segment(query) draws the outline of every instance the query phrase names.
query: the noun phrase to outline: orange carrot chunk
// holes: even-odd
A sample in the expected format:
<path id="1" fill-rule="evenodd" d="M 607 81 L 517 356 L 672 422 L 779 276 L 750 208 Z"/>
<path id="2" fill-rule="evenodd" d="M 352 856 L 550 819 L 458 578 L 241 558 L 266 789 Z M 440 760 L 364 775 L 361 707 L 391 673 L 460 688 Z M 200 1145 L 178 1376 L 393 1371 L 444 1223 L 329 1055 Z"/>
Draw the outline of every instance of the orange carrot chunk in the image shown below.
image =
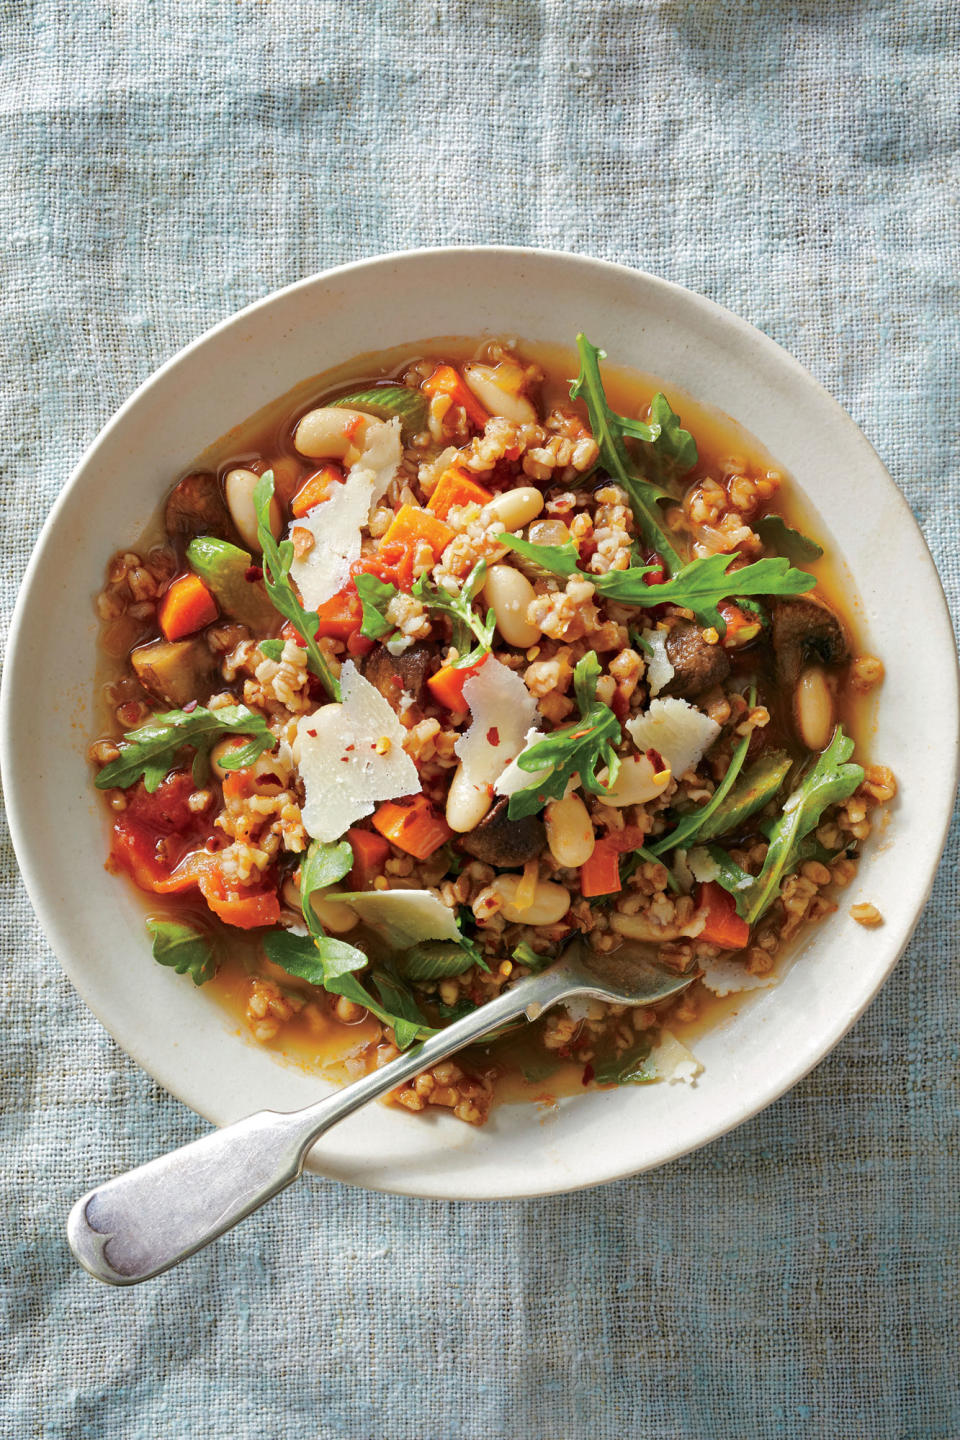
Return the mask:
<path id="1" fill-rule="evenodd" d="M 160 626 L 167 641 L 176 641 L 194 633 L 217 619 L 219 611 L 211 593 L 199 576 L 190 573 L 181 576 L 173 581 L 159 602 L 158 615 Z"/>
<path id="2" fill-rule="evenodd" d="M 424 541 L 429 544 L 437 559 L 453 538 L 455 532 L 433 513 L 416 506 L 405 503 L 396 514 L 381 542 L 380 550 L 399 542 L 405 544 L 412 553 L 417 543 Z"/>
<path id="3" fill-rule="evenodd" d="M 463 470 L 456 466 L 451 466 L 443 474 L 427 505 L 428 509 L 444 521 L 453 507 L 462 507 L 472 503 L 483 506 L 493 498 L 492 493 L 468 477 Z"/>
<path id="4" fill-rule="evenodd" d="M 306 478 L 291 502 L 291 512 L 294 517 L 301 518 L 316 506 L 329 498 L 335 485 L 343 484 L 345 474 L 339 465 L 329 463 Z"/>
<path id="5" fill-rule="evenodd" d="M 478 401 L 455 368 L 449 365 L 439 365 L 430 377 L 422 383 L 421 390 L 429 396 L 449 395 L 454 404 L 463 409 L 474 428 L 483 431 L 489 417 L 488 413 Z"/>
<path id="6" fill-rule="evenodd" d="M 621 890 L 619 867 L 620 847 L 607 836 L 597 840 L 592 855 L 580 868 L 581 894 L 587 898 L 615 893 Z"/>
<path id="7" fill-rule="evenodd" d="M 466 711 L 468 707 L 463 691 L 463 687 L 466 680 L 477 674 L 487 658 L 485 655 L 474 664 L 459 668 L 452 666 L 444 666 L 428 679 L 427 685 L 435 701 L 451 711 Z"/>
<path id="8" fill-rule="evenodd" d="M 697 902 L 698 908 L 707 912 L 705 928 L 699 934 L 698 939 L 726 950 L 738 950 L 744 948 L 749 941 L 750 929 L 748 923 L 737 914 L 734 897 L 714 880 L 698 887 Z"/>
<path id="9" fill-rule="evenodd" d="M 383 837 L 370 831 L 357 828 L 349 828 L 346 833 L 346 838 L 351 845 L 353 852 L 353 865 L 349 874 L 349 889 L 357 891 L 364 891 L 372 889 L 375 878 L 382 873 L 385 862 L 390 854 L 390 845 Z"/>
<path id="10" fill-rule="evenodd" d="M 224 923 L 246 930 L 280 924 L 280 906 L 275 890 L 250 891 L 244 888 L 233 889 L 229 888 L 218 865 L 214 863 L 207 866 L 198 876 L 199 887 L 209 907 Z"/>
<path id="11" fill-rule="evenodd" d="M 426 797 L 419 794 L 412 802 L 401 804 L 392 801 L 382 804 L 373 815 L 371 822 L 382 835 L 400 849 L 418 859 L 425 859 L 453 836 L 453 832 Z"/>

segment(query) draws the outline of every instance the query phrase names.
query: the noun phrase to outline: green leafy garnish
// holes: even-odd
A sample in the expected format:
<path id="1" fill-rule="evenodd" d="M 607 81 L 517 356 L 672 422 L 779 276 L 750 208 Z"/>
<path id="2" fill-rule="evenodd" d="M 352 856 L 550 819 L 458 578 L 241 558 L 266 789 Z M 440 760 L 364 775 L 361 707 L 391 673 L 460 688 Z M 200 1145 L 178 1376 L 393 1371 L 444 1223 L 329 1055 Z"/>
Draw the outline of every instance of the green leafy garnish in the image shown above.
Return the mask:
<path id="1" fill-rule="evenodd" d="M 650 846 L 653 857 L 658 857 L 670 850 L 687 843 L 692 838 L 700 834 L 712 816 L 716 813 L 731 790 L 743 766 L 751 738 L 749 734 L 739 742 L 732 755 L 729 766 L 722 780 L 707 803 L 681 819 L 673 831 Z M 747 698 L 751 709 L 755 703 L 756 691 L 754 686 Z"/>
<path id="2" fill-rule="evenodd" d="M 632 1047 L 618 1055 L 599 1057 L 594 1061 L 594 1080 L 600 1084 L 634 1084 L 649 1083 L 656 1079 L 656 1069 L 648 1064 L 652 1048 L 652 1040 L 642 1036 Z"/>
<path id="3" fill-rule="evenodd" d="M 192 926 L 177 922 L 152 919 L 146 921 L 147 928 L 153 938 L 153 957 L 161 965 L 173 968 L 177 974 L 189 974 L 195 986 L 200 986 L 213 978 L 217 968 L 214 962 L 210 943 L 201 932 Z"/>
<path id="4" fill-rule="evenodd" d="M 461 944 L 448 940 L 437 940 L 418 943 L 394 959 L 396 969 L 405 979 L 416 982 L 429 981 L 457 976 L 473 968 L 478 962 L 478 953 L 471 941 Z M 489 968 L 483 963 L 484 970 Z"/>
<path id="5" fill-rule="evenodd" d="M 554 957 L 548 954 L 546 955 L 535 952 L 527 942 L 520 942 L 511 953 L 511 959 L 535 972 L 542 970 L 552 963 Z"/>
<path id="6" fill-rule="evenodd" d="M 723 801 L 708 816 L 704 814 L 703 821 L 697 833 L 699 844 L 741 828 L 747 820 L 771 801 L 780 789 L 793 764 L 789 755 L 782 751 L 771 751 L 763 755 L 741 775 Z"/>
<path id="7" fill-rule="evenodd" d="M 654 586 L 646 585 L 644 577 L 658 567 L 638 566 L 598 575 L 581 571 L 578 566 L 579 556 L 572 540 L 560 546 L 540 546 L 515 535 L 503 535 L 502 543 L 533 560 L 552 573 L 563 576 L 575 576 L 588 582 L 608 600 L 628 606 L 649 607 L 669 603 L 692 610 L 701 626 L 715 628 L 722 636 L 727 627 L 717 607 L 720 601 L 733 596 L 802 594 L 816 586 L 816 578 L 805 571 L 792 568 L 784 558 L 765 558 L 733 571 L 728 569 L 738 554 L 716 554 L 691 561 L 669 580 Z"/>
<path id="8" fill-rule="evenodd" d="M 384 1007 L 392 1017 L 391 1022 L 397 1046 L 401 1051 L 418 1039 L 425 1038 L 436 1032 L 428 1024 L 411 991 L 396 974 L 385 968 L 378 968 L 373 971 L 372 978 Z"/>
<path id="9" fill-rule="evenodd" d="M 817 827 L 826 807 L 849 798 L 863 780 L 864 772 L 861 766 L 849 762 L 855 744 L 838 726 L 828 747 L 818 757 L 814 765 L 785 802 L 781 816 L 770 828 L 768 852 L 758 877 L 751 877 L 719 847 L 711 846 L 709 851 L 719 866 L 718 882 L 734 896 L 738 913 L 752 925 L 762 916 L 778 896 L 783 879 L 794 870 L 802 857 L 802 841 Z"/>
<path id="10" fill-rule="evenodd" d="M 147 793 L 154 793 L 172 768 L 181 749 L 189 744 L 195 751 L 192 768 L 194 782 L 201 786 L 209 775 L 209 754 L 213 745 L 225 735 L 233 734 L 248 737 L 246 744 L 223 755 L 219 762 L 225 770 L 238 770 L 254 762 L 263 752 L 273 750 L 278 742 L 268 729 L 265 717 L 241 705 L 232 705 L 213 710 L 198 706 L 191 711 L 179 710 L 155 713 L 144 724 L 122 736 L 120 755 L 101 769 L 95 780 L 96 788 L 128 788 L 142 777 Z"/>
<path id="11" fill-rule="evenodd" d="M 697 453 L 693 437 L 679 427 L 679 420 L 661 393 L 653 399 L 650 424 L 619 415 L 608 406 L 598 364 L 605 354 L 579 333 L 577 340 L 581 368 L 569 394 L 585 401 L 593 435 L 600 450 L 600 464 L 627 493 L 634 516 L 644 541 L 661 555 L 670 573 L 674 574 L 682 567 L 682 560 L 663 527 L 658 507 L 659 502 L 673 498 L 662 486 L 642 477 L 626 448 L 625 436 L 642 443 L 645 468 L 650 467 L 659 478 L 670 478 L 670 473 L 683 474 L 696 463 Z"/>
<path id="12" fill-rule="evenodd" d="M 601 796 L 615 782 L 621 765 L 615 748 L 621 737 L 620 722 L 609 706 L 596 699 L 597 680 L 600 674 L 600 663 L 592 650 L 578 662 L 574 671 L 574 687 L 581 720 L 559 728 L 527 747 L 517 758 L 516 764 L 526 772 L 548 771 L 547 775 L 540 775 L 529 785 L 513 793 L 509 798 L 508 815 L 512 821 L 536 813 L 550 800 L 561 798 L 571 777 L 578 774 L 583 788 Z M 608 780 L 602 785 L 595 772 L 606 765 L 608 770 Z"/>
<path id="13" fill-rule="evenodd" d="M 276 663 L 280 662 L 285 643 L 285 641 L 279 638 L 271 638 L 259 641 L 259 648 L 265 657 Z"/>
<path id="14" fill-rule="evenodd" d="M 397 586 L 381 580 L 371 573 L 361 572 L 354 577 L 354 583 L 362 605 L 362 616 L 361 634 L 373 640 L 378 640 L 394 632 L 395 626 L 386 619 L 386 610 L 390 602 L 398 593 Z"/>
<path id="15" fill-rule="evenodd" d="M 273 536 L 269 521 L 270 507 L 274 492 L 273 471 L 267 471 L 258 481 L 254 491 L 254 502 L 258 523 L 258 538 L 262 551 L 263 584 L 275 609 L 290 622 L 305 642 L 308 667 L 321 680 L 332 700 L 341 700 L 339 683 L 316 641 L 317 613 L 305 611 L 288 576 L 294 556 L 292 540 L 277 542 Z"/>
<path id="16" fill-rule="evenodd" d="M 492 648 L 496 622 L 493 608 L 488 608 L 484 617 L 474 610 L 472 602 L 483 586 L 486 576 L 486 561 L 482 558 L 475 565 L 461 587 L 459 594 L 454 594 L 431 583 L 425 575 L 420 577 L 412 588 L 412 593 L 426 608 L 438 610 L 449 615 L 452 622 L 452 644 L 461 653 L 453 668 L 463 668 L 474 663 Z M 476 642 L 471 649 L 471 636 Z"/>
<path id="17" fill-rule="evenodd" d="M 420 391 L 401 385 L 383 385 L 351 393 L 325 403 L 334 407 L 342 407 L 360 410 L 369 413 L 382 420 L 388 420 L 396 416 L 400 417 L 402 429 L 405 435 L 417 434 L 425 429 L 429 403 L 427 397 Z"/>
<path id="18" fill-rule="evenodd" d="M 752 523 L 753 528 L 767 546 L 796 564 L 817 559 L 824 553 L 822 547 L 810 538 L 789 526 L 782 516 L 771 513 L 763 516 Z"/>

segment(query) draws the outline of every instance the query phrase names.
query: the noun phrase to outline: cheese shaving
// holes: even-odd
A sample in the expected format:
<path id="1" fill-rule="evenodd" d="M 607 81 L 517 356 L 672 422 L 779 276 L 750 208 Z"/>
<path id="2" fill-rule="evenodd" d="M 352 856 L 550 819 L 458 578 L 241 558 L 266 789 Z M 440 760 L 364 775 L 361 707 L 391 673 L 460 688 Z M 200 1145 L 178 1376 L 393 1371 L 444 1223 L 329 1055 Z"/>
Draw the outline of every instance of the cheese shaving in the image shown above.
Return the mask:
<path id="1" fill-rule="evenodd" d="M 679 779 L 687 770 L 693 769 L 720 734 L 721 726 L 682 698 L 653 699 L 647 711 L 627 722 L 626 727 L 638 749 L 643 753 L 652 748 L 659 752 L 670 768 L 675 779 Z"/>
<path id="2" fill-rule="evenodd" d="M 537 712 L 536 701 L 516 672 L 490 656 L 477 672 L 464 683 L 463 692 L 472 717 L 468 730 L 458 738 L 454 748 L 463 765 L 465 779 L 478 789 L 494 785 L 500 780 L 508 766 L 528 743 Z M 524 785 L 532 778 L 522 771 Z"/>
<path id="3" fill-rule="evenodd" d="M 536 771 L 528 771 L 521 768 L 514 758 L 495 782 L 494 789 L 496 794 L 508 796 L 548 776 L 551 772 L 549 768 Z M 536 727 L 531 727 L 526 733 L 520 754 L 545 737 Z"/>
<path id="4" fill-rule="evenodd" d="M 379 891 L 337 893 L 337 902 L 348 905 L 368 927 L 387 943 L 399 949 L 430 940 L 450 940 L 459 943 L 462 938 L 452 910 L 429 890 L 387 890 Z"/>
<path id="5" fill-rule="evenodd" d="M 650 1053 L 649 1061 L 655 1072 L 657 1079 L 671 1084 L 680 1082 L 693 1085 L 697 1076 L 703 1071 L 703 1066 L 689 1049 L 668 1030 L 662 1030 L 659 1042 Z"/>
<path id="6" fill-rule="evenodd" d="M 645 629 L 640 636 L 647 645 L 651 653 L 646 657 L 646 677 L 651 697 L 656 696 L 675 676 L 675 669 L 668 657 L 666 646 L 666 632 L 659 629 Z"/>
<path id="7" fill-rule="evenodd" d="M 312 837 L 323 841 L 335 841 L 356 821 L 372 813 L 378 802 L 420 792 L 421 786 L 416 766 L 403 749 L 405 732 L 389 703 L 371 683 L 361 676 L 352 661 L 345 662 L 340 676 L 342 703 L 326 705 L 311 715 L 301 716 L 297 726 L 300 776 L 304 783 L 306 798 L 302 811 L 303 826 Z"/>
<path id="8" fill-rule="evenodd" d="M 701 957 L 698 963 L 702 972 L 701 983 L 718 997 L 772 986 L 778 983 L 776 976 L 771 974 L 759 975 L 751 974 L 742 962 L 732 960 L 710 959 Z"/>

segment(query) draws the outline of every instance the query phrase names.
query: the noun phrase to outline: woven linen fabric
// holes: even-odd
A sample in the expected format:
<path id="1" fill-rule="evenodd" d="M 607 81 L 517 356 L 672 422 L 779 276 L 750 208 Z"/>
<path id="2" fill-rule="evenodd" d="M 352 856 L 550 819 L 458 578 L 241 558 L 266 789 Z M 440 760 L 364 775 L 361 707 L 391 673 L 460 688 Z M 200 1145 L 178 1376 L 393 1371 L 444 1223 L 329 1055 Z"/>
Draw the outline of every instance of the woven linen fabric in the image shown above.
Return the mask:
<path id="1" fill-rule="evenodd" d="M 2 0 L 3 555 L 0 588 L 5 623 L 40 523 L 83 449 L 130 391 L 183 344 L 249 301 L 331 264 L 410 246 L 482 241 L 553 246 L 626 262 L 680 282 L 732 308 L 789 348 L 853 414 L 910 499 L 955 605 L 960 584 L 957 186 L 960 11 L 946 0 L 743 0 L 384 0 L 353 7 L 334 0 Z M 80 1189 L 206 1129 L 121 1053 L 66 982 L 36 923 L 7 843 L 2 853 L 3 1007 L 0 1436 L 164 1440 L 168 1437 L 342 1437 L 346 1440 L 746 1440 L 814 1436 L 842 1440 L 958 1440 L 958 1303 L 957 832 L 908 954 L 874 1005 L 831 1056 L 779 1103 L 723 1139 L 650 1175 L 572 1196 L 506 1204 L 419 1202 L 306 1181 L 179 1270 L 131 1292 L 102 1288 L 76 1268 L 64 1242 L 64 1217 Z M 891 621 L 909 638 L 922 618 L 901 613 L 891 574 Z"/>

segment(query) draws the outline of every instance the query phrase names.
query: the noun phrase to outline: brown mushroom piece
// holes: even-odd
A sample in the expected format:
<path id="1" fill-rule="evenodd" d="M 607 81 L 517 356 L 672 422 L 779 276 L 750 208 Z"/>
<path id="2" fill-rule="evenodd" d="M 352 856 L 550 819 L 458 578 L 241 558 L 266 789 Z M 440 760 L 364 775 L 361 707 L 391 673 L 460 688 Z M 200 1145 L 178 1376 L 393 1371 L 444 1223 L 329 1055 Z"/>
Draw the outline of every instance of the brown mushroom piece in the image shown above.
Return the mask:
<path id="1" fill-rule="evenodd" d="M 462 848 L 481 862 L 503 868 L 518 867 L 541 854 L 546 844 L 546 830 L 540 816 L 531 815 L 512 821 L 508 815 L 508 797 L 503 796 L 497 801 L 479 824 L 461 837 Z"/>
<path id="2" fill-rule="evenodd" d="M 165 511 L 166 532 L 171 536 L 179 535 L 190 538 L 202 535 L 209 535 L 235 542 L 238 537 L 216 477 L 209 473 L 195 473 L 187 476 L 176 485 L 167 499 Z"/>
<path id="3" fill-rule="evenodd" d="M 384 645 L 379 644 L 358 662 L 360 671 L 367 680 L 376 687 L 388 702 L 396 708 L 404 691 L 419 703 L 422 699 L 423 689 L 440 650 L 433 643 L 419 643 L 411 646 L 394 657 Z"/>
<path id="4" fill-rule="evenodd" d="M 182 707 L 202 694 L 209 693 L 215 664 L 214 658 L 203 639 L 195 637 L 187 640 L 170 642 L 158 640 L 134 649 L 130 657 L 133 668 L 142 685 L 161 700 L 176 707 Z"/>
<path id="5" fill-rule="evenodd" d="M 772 638 L 777 682 L 786 687 L 794 688 L 804 667 L 811 665 L 836 667 L 846 663 L 850 655 L 848 640 L 839 618 L 823 602 L 804 596 L 784 599 L 771 603 Z"/>
<path id="6" fill-rule="evenodd" d="M 718 643 L 710 644 L 705 640 L 699 625 L 685 620 L 672 629 L 666 637 L 665 646 L 667 657 L 674 669 L 674 676 L 660 692 L 664 696 L 691 700 L 724 681 L 730 673 L 730 661 L 726 652 Z"/>

